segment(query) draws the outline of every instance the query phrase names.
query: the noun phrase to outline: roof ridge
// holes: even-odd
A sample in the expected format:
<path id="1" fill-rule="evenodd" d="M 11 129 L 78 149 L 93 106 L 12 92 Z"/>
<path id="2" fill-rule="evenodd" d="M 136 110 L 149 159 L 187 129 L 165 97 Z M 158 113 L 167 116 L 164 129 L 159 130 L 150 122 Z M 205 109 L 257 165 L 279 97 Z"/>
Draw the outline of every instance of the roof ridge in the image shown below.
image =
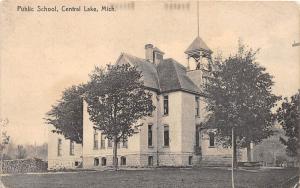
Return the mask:
<path id="1" fill-rule="evenodd" d="M 124 54 L 126 56 L 130 56 L 134 58 L 137 58 L 141 60 L 146 61 L 146 59 L 141 58 L 130 54 L 128 53 L 122 52 L 122 54 Z"/>

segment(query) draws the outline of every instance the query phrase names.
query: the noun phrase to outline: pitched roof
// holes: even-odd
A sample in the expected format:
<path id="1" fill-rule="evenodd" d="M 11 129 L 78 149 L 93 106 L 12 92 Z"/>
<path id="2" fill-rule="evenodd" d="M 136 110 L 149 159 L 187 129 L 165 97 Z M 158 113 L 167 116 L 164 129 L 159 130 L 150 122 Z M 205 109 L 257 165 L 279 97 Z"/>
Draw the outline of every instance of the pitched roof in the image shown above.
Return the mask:
<path id="1" fill-rule="evenodd" d="M 194 93 L 200 93 L 200 90 L 186 74 L 186 69 L 185 67 L 174 60 L 170 58 L 171 59 L 166 59 L 159 64 L 157 68 L 160 85 L 161 92 L 165 92 L 177 90 L 181 90 Z"/>
<path id="2" fill-rule="evenodd" d="M 129 63 L 130 65 L 138 67 L 137 68 L 137 70 L 141 71 L 143 76 L 142 78 L 145 86 L 159 91 L 160 90 L 159 85 L 159 81 L 157 73 L 156 66 L 152 63 L 148 62 L 147 60 L 136 57 L 125 53 L 122 53 L 118 59 L 116 63 L 118 65 Z"/>
<path id="3" fill-rule="evenodd" d="M 186 54 L 198 52 L 196 51 L 203 51 L 203 50 L 211 53 L 212 51 L 210 49 L 202 39 L 198 36 L 198 38 L 197 36 L 188 48 L 187 48 L 185 52 Z"/>
<path id="4" fill-rule="evenodd" d="M 144 59 L 139 58 L 125 53 L 122 53 L 115 64 L 123 64 L 128 63 L 133 66 L 136 66 L 138 70 L 142 72 L 144 84 L 145 86 L 156 90 L 160 92 L 168 92 L 180 90 L 188 92 L 200 94 L 200 90 L 192 80 L 187 76 L 185 67 L 172 59 L 165 59 L 156 66 L 156 65 Z"/>

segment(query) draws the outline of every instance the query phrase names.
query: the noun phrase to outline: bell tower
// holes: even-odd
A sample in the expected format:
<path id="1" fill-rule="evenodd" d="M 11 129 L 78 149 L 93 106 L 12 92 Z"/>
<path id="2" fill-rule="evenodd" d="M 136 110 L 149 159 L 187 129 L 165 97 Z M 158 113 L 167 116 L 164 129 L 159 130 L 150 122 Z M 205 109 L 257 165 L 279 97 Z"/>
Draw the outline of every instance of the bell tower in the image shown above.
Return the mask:
<path id="1" fill-rule="evenodd" d="M 211 56 L 212 52 L 202 39 L 198 36 L 197 36 L 184 53 L 187 54 L 188 65 L 188 69 L 190 69 L 190 59 L 192 59 L 195 63 L 196 66 L 195 67 L 196 70 L 203 70 L 201 69 L 208 70 L 208 72 L 211 68 Z"/>
<path id="2" fill-rule="evenodd" d="M 211 69 L 211 54 L 213 53 L 203 40 L 200 38 L 199 33 L 199 3 L 197 0 L 197 30 L 198 28 L 197 36 L 190 45 L 185 51 L 184 53 L 188 55 L 187 56 L 188 64 L 187 69 L 190 70 L 190 59 L 192 59 L 195 63 L 195 69 L 198 70 L 206 70 L 210 71 Z"/>

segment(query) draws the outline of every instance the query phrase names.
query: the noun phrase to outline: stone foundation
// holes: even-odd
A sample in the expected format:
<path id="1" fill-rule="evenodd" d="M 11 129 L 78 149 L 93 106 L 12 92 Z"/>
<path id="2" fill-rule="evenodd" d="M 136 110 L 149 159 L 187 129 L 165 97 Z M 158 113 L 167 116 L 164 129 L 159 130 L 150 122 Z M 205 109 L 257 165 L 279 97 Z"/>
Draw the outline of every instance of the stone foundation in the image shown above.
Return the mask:
<path id="1" fill-rule="evenodd" d="M 193 163 L 193 154 L 160 154 L 159 157 L 159 166 L 191 166 Z M 191 157 L 191 161 L 189 161 L 189 157 Z"/>
<path id="2" fill-rule="evenodd" d="M 99 168 L 112 167 L 113 165 L 113 155 L 103 155 L 101 156 L 94 156 L 84 157 L 83 160 L 83 168 Z M 136 167 L 141 166 L 141 155 L 135 154 L 130 154 L 126 155 L 119 155 L 117 156 L 118 160 L 118 164 L 120 167 L 125 166 L 132 167 Z M 121 157 L 125 157 L 126 159 L 126 165 L 121 164 Z M 102 164 L 102 158 L 105 158 L 106 160 L 106 165 Z M 95 162 L 96 158 L 98 158 L 99 162 L 98 166 L 97 163 L 98 162 Z"/>
<path id="3" fill-rule="evenodd" d="M 81 159 L 69 158 L 65 158 L 63 159 L 49 159 L 48 162 L 48 170 L 52 170 L 67 169 L 73 169 L 82 167 L 82 161 Z"/>
<path id="4" fill-rule="evenodd" d="M 163 166 L 190 166 L 195 163 L 193 162 L 195 157 L 191 154 L 160 154 L 157 159 L 157 153 L 149 153 L 147 154 L 136 154 L 118 155 L 118 166 L 120 167 L 124 166 L 125 167 L 149 167 L 154 166 L 152 167 Z M 101 156 L 94 156 L 84 157 L 83 160 L 83 168 L 92 169 L 111 167 L 113 166 L 113 156 L 111 155 L 105 155 Z M 126 165 L 122 164 L 121 163 L 121 157 L 125 157 L 126 159 Z M 105 157 L 106 159 L 106 165 L 102 165 L 102 158 Z M 193 157 L 190 160 L 192 161 L 189 161 L 189 157 Z"/>

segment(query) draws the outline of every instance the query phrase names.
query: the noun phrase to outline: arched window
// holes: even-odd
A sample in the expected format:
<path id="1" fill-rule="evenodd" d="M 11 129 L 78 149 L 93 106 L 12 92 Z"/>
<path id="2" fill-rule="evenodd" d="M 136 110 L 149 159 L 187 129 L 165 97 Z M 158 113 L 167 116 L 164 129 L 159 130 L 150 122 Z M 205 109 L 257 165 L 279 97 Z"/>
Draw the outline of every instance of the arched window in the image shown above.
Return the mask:
<path id="1" fill-rule="evenodd" d="M 126 165 L 126 157 L 122 156 L 121 159 L 121 165 Z"/>
<path id="2" fill-rule="evenodd" d="M 148 166 L 153 166 L 153 156 L 148 156 Z"/>
<path id="3" fill-rule="evenodd" d="M 209 134 L 209 147 L 214 147 L 215 145 L 215 133 L 211 132 Z"/>
<path id="4" fill-rule="evenodd" d="M 106 159 L 107 158 L 103 157 L 101 159 L 101 164 L 102 166 L 106 166 Z"/>
<path id="5" fill-rule="evenodd" d="M 99 166 L 99 158 L 94 158 L 94 166 Z"/>

